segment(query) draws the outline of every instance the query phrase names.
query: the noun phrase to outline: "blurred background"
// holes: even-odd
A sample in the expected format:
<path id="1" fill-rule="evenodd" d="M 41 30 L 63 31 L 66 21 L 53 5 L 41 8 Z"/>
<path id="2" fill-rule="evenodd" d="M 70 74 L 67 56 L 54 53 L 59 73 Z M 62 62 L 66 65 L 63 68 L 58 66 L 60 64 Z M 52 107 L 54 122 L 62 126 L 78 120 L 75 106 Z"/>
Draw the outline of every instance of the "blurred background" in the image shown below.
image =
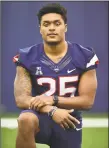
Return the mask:
<path id="1" fill-rule="evenodd" d="M 1 82 L 1 96 L 2 110 L 4 111 L 3 116 L 9 117 L 16 116 L 20 111 L 15 104 L 13 92 L 13 84 L 15 76 L 16 69 L 14 64 L 12 60 L 17 53 L 19 48 L 23 48 L 37 43 L 42 42 L 42 39 L 39 32 L 38 20 L 36 15 L 39 9 L 45 4 L 50 2 L 25 2 L 21 1 L 17 2 L 11 1 L 13 2 L 9 2 L 1 1 L 1 37 L 2 35 L 1 44 Z M 67 16 L 68 18 L 68 30 L 66 34 L 66 39 L 71 42 L 75 42 L 80 44 L 84 46 L 88 46 L 93 47 L 100 61 L 100 64 L 97 69 L 98 87 L 95 102 L 93 108 L 89 111 L 87 117 L 92 113 L 92 117 L 102 117 L 102 115 L 106 117 L 108 110 L 108 47 L 108 27 L 109 29 L 108 19 L 109 15 L 108 2 L 80 2 L 76 1 L 76 2 L 71 1 L 69 2 L 59 2 L 66 8 L 68 12 Z M 8 148 L 13 148 L 13 146 L 11 145 L 5 140 L 3 148 L 7 147 Z M 103 148 L 107 148 L 107 145 L 100 145 L 94 146 L 90 145 L 90 147 L 97 148 L 95 147 Z M 3 129 L 3 134 L 6 139 L 7 132 Z M 102 130 L 101 133 L 97 131 L 99 135 L 104 132 Z M 85 133 L 89 133 L 89 129 L 88 132 L 84 130 Z M 16 131 L 12 131 L 14 132 L 15 136 Z M 6 140 L 8 141 L 9 136 Z M 106 141 L 106 139 L 103 140 Z"/>

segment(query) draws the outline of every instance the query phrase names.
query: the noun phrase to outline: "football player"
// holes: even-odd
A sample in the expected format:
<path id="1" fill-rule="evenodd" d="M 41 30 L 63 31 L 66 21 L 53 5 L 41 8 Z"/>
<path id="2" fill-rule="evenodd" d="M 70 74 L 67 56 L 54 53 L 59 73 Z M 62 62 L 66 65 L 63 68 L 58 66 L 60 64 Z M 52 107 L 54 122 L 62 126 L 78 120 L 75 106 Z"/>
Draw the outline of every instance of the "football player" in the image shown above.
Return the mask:
<path id="1" fill-rule="evenodd" d="M 14 57 L 14 61 L 17 65 L 16 70 L 16 75 L 14 85 L 14 92 L 16 104 L 22 111 L 18 118 L 18 129 L 16 141 L 16 148 L 35 148 L 37 147 L 36 143 L 48 144 L 51 148 L 81 148 L 82 138 L 82 121 L 81 110 L 89 110 L 93 106 L 97 87 L 96 68 L 99 62 L 97 57 L 93 49 L 89 47 L 83 47 L 82 45 L 75 43 L 71 43 L 65 39 L 65 34 L 67 30 L 67 11 L 62 5 L 55 3 L 44 5 L 39 11 L 38 16 L 41 37 L 42 35 L 43 42 L 23 49 L 20 49 L 18 55 Z"/>

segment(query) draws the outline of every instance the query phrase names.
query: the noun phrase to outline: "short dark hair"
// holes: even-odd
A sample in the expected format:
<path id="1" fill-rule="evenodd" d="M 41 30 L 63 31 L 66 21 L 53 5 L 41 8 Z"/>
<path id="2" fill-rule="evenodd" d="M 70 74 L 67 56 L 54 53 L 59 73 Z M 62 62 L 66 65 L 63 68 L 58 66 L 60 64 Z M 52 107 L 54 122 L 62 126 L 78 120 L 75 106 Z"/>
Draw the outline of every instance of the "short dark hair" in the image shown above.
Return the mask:
<path id="1" fill-rule="evenodd" d="M 49 13 L 56 13 L 61 15 L 63 19 L 65 24 L 67 23 L 67 11 L 63 6 L 58 3 L 50 3 L 42 7 L 39 11 L 37 15 L 38 16 L 39 24 L 40 24 L 42 16 Z"/>

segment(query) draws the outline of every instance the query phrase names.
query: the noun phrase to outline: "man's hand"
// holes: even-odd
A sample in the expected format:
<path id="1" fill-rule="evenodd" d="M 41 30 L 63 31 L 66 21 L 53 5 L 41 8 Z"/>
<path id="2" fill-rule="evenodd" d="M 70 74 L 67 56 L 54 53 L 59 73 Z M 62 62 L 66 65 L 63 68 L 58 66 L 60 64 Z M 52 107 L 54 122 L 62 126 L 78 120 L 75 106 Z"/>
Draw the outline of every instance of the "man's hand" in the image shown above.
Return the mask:
<path id="1" fill-rule="evenodd" d="M 30 102 L 30 109 L 33 109 L 38 111 L 43 107 L 49 105 L 53 106 L 51 105 L 53 105 L 53 100 L 52 96 L 47 96 L 41 95 L 39 96 L 33 97 Z"/>
<path id="2" fill-rule="evenodd" d="M 64 129 L 64 130 L 70 128 L 76 128 L 75 123 L 78 124 L 80 124 L 79 120 L 78 120 L 74 117 L 69 114 L 72 113 L 72 110 L 61 109 L 57 109 L 54 113 L 52 117 L 52 119 Z"/>
<path id="3" fill-rule="evenodd" d="M 64 129 L 69 128 L 75 128 L 75 123 L 78 124 L 80 123 L 79 120 L 78 120 L 74 117 L 69 114 L 72 113 L 73 110 L 59 109 L 57 109 L 54 113 L 52 117 L 52 119 Z M 49 110 L 48 108 L 49 112 L 51 108 L 50 106 L 54 105 L 53 104 L 53 99 L 51 95 L 50 97 L 48 96 L 41 95 L 39 96 L 33 97 L 31 100 L 30 105 L 30 109 L 33 109 L 38 111 L 42 108 L 46 106 L 49 106 Z"/>

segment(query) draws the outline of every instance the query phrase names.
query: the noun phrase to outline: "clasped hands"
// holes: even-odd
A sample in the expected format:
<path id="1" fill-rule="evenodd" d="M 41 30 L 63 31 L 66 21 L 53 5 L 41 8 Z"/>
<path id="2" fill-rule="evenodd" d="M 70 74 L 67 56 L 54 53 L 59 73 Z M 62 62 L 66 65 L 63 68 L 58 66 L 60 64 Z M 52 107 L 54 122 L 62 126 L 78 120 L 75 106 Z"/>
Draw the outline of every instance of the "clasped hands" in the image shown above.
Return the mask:
<path id="1" fill-rule="evenodd" d="M 39 111 L 42 107 L 47 106 L 47 105 L 52 106 L 54 102 L 53 101 L 53 96 L 49 96 L 41 95 L 40 96 L 32 97 L 32 100 L 31 98 L 29 109 L 31 109 Z"/>
<path id="2" fill-rule="evenodd" d="M 74 111 L 72 109 L 68 110 L 69 109 L 62 109 L 58 108 L 54 113 L 52 117 L 53 120 L 58 124 L 65 130 L 66 129 L 72 128 L 76 128 L 75 124 L 80 124 L 79 120 L 78 120 L 70 114 Z M 41 108 L 45 106 L 49 106 L 50 107 L 50 111 L 54 103 L 53 98 L 53 96 L 49 96 L 41 95 L 40 96 L 32 97 L 32 100 L 31 98 L 29 109 L 34 109 L 32 110 L 40 111 Z"/>

